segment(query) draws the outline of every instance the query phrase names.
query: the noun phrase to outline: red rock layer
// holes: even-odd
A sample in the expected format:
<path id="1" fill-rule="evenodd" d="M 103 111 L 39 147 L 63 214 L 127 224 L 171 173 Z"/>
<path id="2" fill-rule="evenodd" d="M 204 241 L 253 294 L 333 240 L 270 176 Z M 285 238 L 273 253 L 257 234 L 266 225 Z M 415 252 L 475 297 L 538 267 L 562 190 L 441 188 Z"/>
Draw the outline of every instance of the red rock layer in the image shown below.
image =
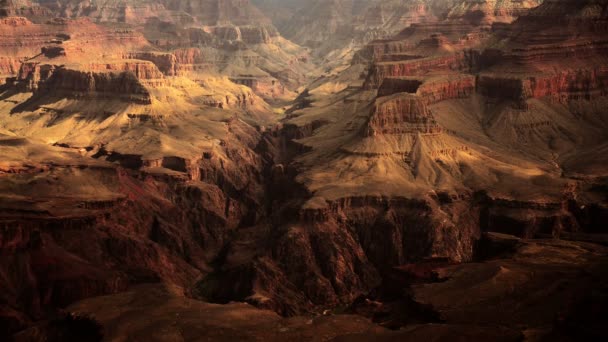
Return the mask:
<path id="1" fill-rule="evenodd" d="M 422 81 L 414 78 L 385 78 L 378 90 L 378 97 L 389 96 L 398 93 L 407 93 L 416 94 L 421 97 L 425 104 L 430 104 L 450 99 L 462 98 L 466 98 L 475 92 L 476 84 L 476 80 L 475 76 L 457 75 L 459 76 L 442 77 L 435 79 L 430 79 Z"/>
<path id="2" fill-rule="evenodd" d="M 26 91 L 31 91 L 39 95 L 49 94 L 53 96 L 65 96 L 73 98 L 101 97 L 106 98 L 118 98 L 129 101 L 145 104 L 151 103 L 150 94 L 139 80 L 136 73 L 142 76 L 151 76 L 147 74 L 143 75 L 141 71 L 136 67 L 132 70 L 120 70 L 110 71 L 107 64 L 97 66 L 101 71 L 90 71 L 74 70 L 47 64 L 29 63 L 24 63 L 21 67 L 17 81 Z"/>
<path id="3" fill-rule="evenodd" d="M 479 93 L 488 97 L 499 98 L 515 101 L 524 107 L 527 99 L 532 98 L 548 98 L 557 103 L 566 103 L 576 100 L 591 100 L 608 94 L 608 68 L 602 67 L 595 68 L 574 70 L 566 70 L 552 74 L 545 74 L 518 78 L 506 76 L 507 77 L 484 75 L 480 76 L 477 83 L 477 88 Z"/>
<path id="4" fill-rule="evenodd" d="M 397 94 L 387 98 L 379 98 L 376 102 L 375 107 L 367 125 L 364 136 L 374 136 L 378 134 L 417 134 L 415 133 L 429 134 L 440 133 L 441 129 L 437 124 L 422 98 L 415 96 L 404 94 Z"/>
<path id="5" fill-rule="evenodd" d="M 443 56 L 391 62 L 382 62 L 374 64 L 365 82 L 365 87 L 369 89 L 379 87 L 384 79 L 391 77 L 422 76 L 435 73 L 446 73 L 471 70 L 475 64 L 477 59 L 477 54 L 472 51 L 462 51 L 457 53 Z"/>
<path id="6" fill-rule="evenodd" d="M 177 76 L 179 68 L 176 56 L 173 54 L 167 53 L 145 52 L 130 52 L 132 53 L 123 54 L 121 58 L 128 59 L 133 59 L 149 61 L 153 63 L 164 75 L 169 76 Z M 162 78 L 158 76 L 154 78 Z"/>

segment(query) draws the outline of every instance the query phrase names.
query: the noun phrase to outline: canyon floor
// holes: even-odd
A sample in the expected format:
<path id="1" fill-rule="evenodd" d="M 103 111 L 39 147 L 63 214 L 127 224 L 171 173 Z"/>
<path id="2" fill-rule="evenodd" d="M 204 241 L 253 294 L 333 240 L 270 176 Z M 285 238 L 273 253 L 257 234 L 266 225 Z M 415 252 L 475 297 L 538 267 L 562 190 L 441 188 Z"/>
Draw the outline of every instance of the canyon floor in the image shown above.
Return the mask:
<path id="1" fill-rule="evenodd" d="M 60 1 L 0 0 L 0 339 L 19 341 L 197 341 L 201 340 L 318 341 L 419 340 L 442 341 L 537 341 L 604 340 L 608 333 L 608 0 L 463 0 L 359 1 L 315 0 L 306 5 L 290 0 L 172 0 Z"/>

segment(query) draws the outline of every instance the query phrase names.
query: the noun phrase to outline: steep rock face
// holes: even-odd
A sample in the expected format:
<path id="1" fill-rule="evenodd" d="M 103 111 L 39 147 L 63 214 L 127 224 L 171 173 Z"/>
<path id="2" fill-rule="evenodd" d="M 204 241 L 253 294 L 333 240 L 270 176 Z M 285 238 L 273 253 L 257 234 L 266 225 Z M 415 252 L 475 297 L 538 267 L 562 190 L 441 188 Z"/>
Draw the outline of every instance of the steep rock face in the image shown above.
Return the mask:
<path id="1" fill-rule="evenodd" d="M 606 96 L 606 71 L 603 65 L 607 48 L 605 34 L 608 30 L 607 1 L 587 1 L 577 2 L 565 0 L 553 1 L 545 2 L 509 26 L 496 28 L 497 41 L 480 56 L 480 64 L 489 71 L 481 75 L 477 86 L 481 93 L 493 97 L 497 96 L 497 87 L 503 87 L 508 90 L 503 94 L 506 98 L 518 102 L 520 107 L 526 108 L 526 100 L 532 98 L 547 98 L 556 103 L 567 104 L 580 100 L 593 100 Z M 584 60 L 595 61 L 584 64 Z"/>
<path id="2" fill-rule="evenodd" d="M 0 77 L 5 76 L 13 75 L 17 74 L 18 71 L 21 64 L 19 60 L 15 58 L 5 57 L 0 57 Z M 4 82 L 4 78 L 3 77 L 0 81 L 0 82 Z"/>
<path id="3" fill-rule="evenodd" d="M 166 53 L 139 52 L 138 52 L 133 53 L 128 53 L 123 55 L 122 58 L 127 59 L 131 59 L 144 60 L 149 61 L 155 64 L 158 69 L 166 76 L 177 76 L 179 69 L 177 58 L 174 54 Z M 162 78 L 155 74 L 156 78 Z"/>
<path id="4" fill-rule="evenodd" d="M 498 58 L 498 62 L 507 62 L 511 61 L 515 64 L 532 66 L 537 62 L 557 62 L 564 59 L 587 58 L 605 53 L 606 49 L 605 33 L 608 32 L 608 16 L 606 12 L 607 3 L 602 1 L 549 0 L 516 21 L 513 25 L 496 29 L 500 39 L 507 39 L 510 44 L 511 49 L 505 49 L 503 59 Z"/>
<path id="5" fill-rule="evenodd" d="M 138 60 L 124 61 L 103 63 L 93 63 L 83 66 L 83 69 L 94 72 L 116 72 L 120 73 L 125 72 L 134 74 L 139 80 L 146 81 L 165 78 L 164 76 L 153 62 Z"/>
<path id="6" fill-rule="evenodd" d="M 267 44 L 271 43 L 273 37 L 277 36 L 277 32 L 269 27 L 248 25 L 250 26 L 212 26 L 208 28 L 210 32 L 222 40 L 231 41 L 241 41 L 247 44 Z"/>
<path id="7" fill-rule="evenodd" d="M 377 134 L 413 134 L 418 133 L 427 134 L 440 133 L 441 129 L 433 119 L 431 113 L 424 103 L 419 97 L 401 94 L 397 94 L 388 98 L 381 98 L 376 101 L 374 112 L 370 118 L 367 129 L 364 134 L 366 136 L 374 136 Z"/>
<path id="8" fill-rule="evenodd" d="M 192 160 L 176 157 L 164 157 L 157 166 L 148 160 L 149 167 L 163 167 L 174 171 L 172 175 L 148 173 L 136 170 L 144 164 L 140 159 L 139 167 L 127 161 L 137 157 L 98 151 L 97 158 L 121 163 L 132 170 L 110 164 L 74 157 L 64 165 L 42 162 L 43 174 L 57 179 L 33 190 L 22 190 L 30 196 L 37 195 L 41 200 L 32 197 L 23 201 L 7 201 L 8 189 L 21 180 L 28 182 L 37 175 L 23 169 L 0 180 L 3 195 L 0 201 L 0 249 L 3 255 L 11 255 L 0 266 L 0 272 L 8 277 L 1 283 L 3 302 L 1 315 L 15 311 L 25 313 L 25 322 L 42 318 L 48 309 L 66 305 L 78 299 L 121 291 L 131 284 L 162 281 L 177 287 L 187 294 L 198 279 L 209 271 L 236 229 L 253 225 L 264 215 L 261 158 L 252 151 L 260 137 L 254 128 L 236 120 L 228 124 L 231 130 L 222 146 Z M 97 190 L 90 194 L 86 187 L 73 190 L 68 197 L 56 197 L 56 188 L 71 182 L 92 184 Z M 14 150 L 14 142 L 1 140 L 3 153 Z M 46 146 L 45 155 L 55 150 L 59 149 Z"/>
<path id="9" fill-rule="evenodd" d="M 463 203 L 440 203 L 432 198 L 415 199 L 397 198 L 384 199 L 371 197 L 351 197 L 328 203 L 327 207 L 320 209 L 305 208 L 302 214 L 307 221 L 319 223 L 330 222 L 355 231 L 362 248 L 375 267 L 383 272 L 397 265 L 428 258 L 445 258 L 455 261 L 466 261 L 473 257 L 473 245 L 480 234 L 476 224 L 478 212 L 473 211 L 466 214 L 459 212 Z M 462 228 L 460 232 L 453 231 L 452 226 L 446 222 L 446 217 Z M 370 225 L 377 229 L 369 230 Z"/>
<path id="10" fill-rule="evenodd" d="M 236 298 L 287 315 L 299 314 L 312 310 L 316 311 L 328 306 L 347 303 L 378 285 L 383 275 L 397 265 L 430 257 L 443 258 L 457 261 L 470 260 L 473 254 L 473 247 L 479 235 L 477 226 L 478 212 L 461 213 L 461 204 L 441 205 L 441 213 L 445 213 L 459 225 L 459 230 L 454 229 L 439 212 L 437 202 L 399 198 L 352 197 L 329 203 L 323 208 L 281 206 L 278 202 L 275 210 L 282 216 L 275 218 L 289 223 L 274 227 L 263 235 L 259 230 L 252 235 L 239 234 L 227 250 L 223 266 L 197 284 L 197 295 L 205 299 L 222 303 Z M 245 261 L 243 256 L 254 252 L 255 244 L 251 238 L 269 248 L 265 253 L 258 249 L 254 261 Z M 294 210 L 300 213 L 294 217 Z"/>
<path id="11" fill-rule="evenodd" d="M 255 93 L 267 98 L 280 97 L 286 94 L 288 90 L 286 88 L 282 83 L 276 79 L 271 77 L 254 77 L 242 76 L 240 77 L 232 77 L 231 81 L 237 84 L 241 84 L 246 86 L 252 89 Z"/>
<path id="12" fill-rule="evenodd" d="M 527 100 L 531 98 L 550 98 L 553 102 L 567 104 L 573 101 L 580 100 L 591 100 L 607 95 L 608 83 L 608 72 L 602 68 L 596 69 L 567 70 L 552 75 L 548 74 L 523 78 L 503 78 L 495 76 L 480 76 L 478 83 L 478 91 L 485 96 L 497 98 L 503 98 L 514 101 L 524 106 Z"/>
<path id="13" fill-rule="evenodd" d="M 19 72 L 18 82 L 22 83 L 25 91 L 31 91 L 40 96 L 47 94 L 54 96 L 83 97 L 91 96 L 105 98 L 118 97 L 127 101 L 132 101 L 144 104 L 151 103 L 150 94 L 140 82 L 138 77 L 151 76 L 136 66 L 125 66 L 128 70 L 117 70 L 113 73 L 111 69 L 107 69 L 108 65 L 100 66 L 105 71 L 87 71 L 68 69 L 51 65 L 41 65 L 37 63 L 23 63 Z M 163 76 L 156 70 L 153 76 Z"/>
<path id="14" fill-rule="evenodd" d="M 479 55 L 473 51 L 463 51 L 455 54 L 443 56 L 393 62 L 385 62 L 375 63 L 372 67 L 365 84 L 365 88 L 375 88 L 379 87 L 384 79 L 391 77 L 420 76 L 434 72 L 437 73 L 441 72 L 462 71 L 466 72 L 475 67 Z"/>
<path id="15" fill-rule="evenodd" d="M 266 44 L 271 42 L 271 35 L 265 27 L 245 26 L 238 27 L 241 32 L 241 36 L 243 41 L 248 44 Z"/>
<path id="16" fill-rule="evenodd" d="M 426 104 L 429 104 L 451 99 L 466 98 L 473 94 L 476 88 L 476 77 L 463 75 L 461 76 L 456 76 L 433 78 L 422 81 L 415 78 L 396 78 L 390 77 L 383 80 L 381 85 L 378 90 L 378 97 L 387 96 L 402 92 L 419 95 Z"/>
<path id="17" fill-rule="evenodd" d="M 94 56 L 102 55 L 107 50 L 119 52 L 126 50 L 145 48 L 148 44 L 142 35 L 130 30 L 120 29 L 115 30 L 99 27 L 86 19 L 72 20 L 58 19 L 48 20 L 43 24 L 36 24 L 23 17 L 10 17 L 0 19 L 0 58 L 3 62 L 1 63 L 0 72 L 3 76 L 16 76 L 18 68 L 14 68 L 19 62 L 35 58 L 62 58 L 79 63 L 82 59 L 95 60 Z"/>

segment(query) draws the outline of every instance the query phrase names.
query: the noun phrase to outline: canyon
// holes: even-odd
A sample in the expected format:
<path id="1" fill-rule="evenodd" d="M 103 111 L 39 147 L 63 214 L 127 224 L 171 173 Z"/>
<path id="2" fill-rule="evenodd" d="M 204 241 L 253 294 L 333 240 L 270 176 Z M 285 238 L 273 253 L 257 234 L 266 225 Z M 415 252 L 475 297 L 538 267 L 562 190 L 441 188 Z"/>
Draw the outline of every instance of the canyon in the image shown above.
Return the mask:
<path id="1" fill-rule="evenodd" d="M 27 1 L 3 0 L 0 5 L 0 337 L 15 341 L 232 340 L 480 340 L 516 341 L 600 339 L 606 338 L 608 229 L 608 0 L 470 0 L 354 1 L 203 0 Z"/>

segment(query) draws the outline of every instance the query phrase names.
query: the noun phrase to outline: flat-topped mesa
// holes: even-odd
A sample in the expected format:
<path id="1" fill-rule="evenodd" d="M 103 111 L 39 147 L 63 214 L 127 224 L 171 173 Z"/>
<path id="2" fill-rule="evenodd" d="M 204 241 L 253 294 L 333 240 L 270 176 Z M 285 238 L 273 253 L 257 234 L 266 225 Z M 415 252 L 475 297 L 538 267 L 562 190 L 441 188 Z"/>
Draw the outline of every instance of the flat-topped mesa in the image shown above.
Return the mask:
<path id="1" fill-rule="evenodd" d="M 363 132 L 363 137 L 368 137 L 387 134 L 391 135 L 406 134 L 434 134 L 441 133 L 442 130 L 435 120 L 431 112 L 425 103 L 423 98 L 413 95 L 405 93 L 400 93 L 387 97 L 382 97 L 377 99 L 370 118 Z"/>
<path id="2" fill-rule="evenodd" d="M 197 48 L 180 48 L 172 52 L 176 58 L 178 69 L 178 73 L 182 73 L 202 71 L 207 71 L 212 69 L 219 61 L 214 60 L 210 60 L 207 55 L 205 55 L 201 49 Z"/>
<path id="3" fill-rule="evenodd" d="M 452 76 L 433 78 L 425 80 L 414 78 L 385 78 L 378 90 L 378 97 L 389 96 L 398 93 L 408 93 L 415 94 L 422 98 L 423 101 L 426 105 L 450 99 L 466 98 L 470 96 L 475 92 L 476 82 L 475 76 L 471 75 L 454 75 Z"/>
<path id="4" fill-rule="evenodd" d="M 179 69 L 177 58 L 174 54 L 170 53 L 154 52 L 130 52 L 122 55 L 121 57 L 124 59 L 132 59 L 148 61 L 153 63 L 164 75 L 169 76 L 177 76 Z"/>
<path id="5" fill-rule="evenodd" d="M 470 96 L 475 92 L 476 84 L 476 78 L 472 75 L 460 75 L 454 76 L 443 77 L 426 81 L 421 86 L 418 91 L 418 95 L 424 99 L 425 103 L 430 104 L 446 100 L 453 99 L 466 98 Z"/>
<path id="6" fill-rule="evenodd" d="M 392 62 L 381 62 L 373 64 L 364 85 L 364 89 L 375 89 L 379 87 L 385 78 L 394 77 L 421 76 L 439 72 L 448 74 L 456 71 L 465 72 L 472 70 L 478 64 L 479 54 L 475 51 L 469 50 L 465 50 L 450 54 L 425 58 Z"/>
<path id="7" fill-rule="evenodd" d="M 127 72 L 131 73 L 143 84 L 150 86 L 161 86 L 167 83 L 164 75 L 155 64 L 149 61 L 141 60 L 137 60 L 132 60 L 106 61 L 83 65 L 80 69 L 84 71 L 99 72 L 112 72 L 116 73 Z"/>
<path id="8" fill-rule="evenodd" d="M 573 70 L 566 70 L 553 74 L 546 74 L 524 77 L 517 77 L 486 75 L 479 75 L 477 82 L 477 91 L 484 96 L 514 101 L 518 107 L 523 109 L 527 108 L 526 101 L 531 98 L 548 98 L 553 102 L 565 104 L 574 100 L 589 100 L 608 95 L 608 68 L 600 67 L 591 69 Z"/>
<path id="9" fill-rule="evenodd" d="M 266 27 L 260 26 L 240 26 L 239 28 L 241 32 L 241 36 L 243 41 L 248 44 L 267 44 L 271 42 L 272 37 Z"/>
<path id="10" fill-rule="evenodd" d="M 151 95 L 132 70 L 102 70 L 101 66 L 98 71 L 89 71 L 70 69 L 49 64 L 23 63 L 20 70 L 17 82 L 25 91 L 31 91 L 38 96 L 60 96 L 77 99 L 94 97 L 99 98 L 115 99 L 142 104 L 151 104 Z"/>
<path id="11" fill-rule="evenodd" d="M 281 82 L 276 79 L 272 77 L 260 77 L 256 76 L 242 75 L 243 76 L 230 77 L 230 80 L 234 83 L 247 86 L 252 89 L 255 93 L 264 97 L 272 97 L 284 95 L 286 92 L 286 88 Z"/>

